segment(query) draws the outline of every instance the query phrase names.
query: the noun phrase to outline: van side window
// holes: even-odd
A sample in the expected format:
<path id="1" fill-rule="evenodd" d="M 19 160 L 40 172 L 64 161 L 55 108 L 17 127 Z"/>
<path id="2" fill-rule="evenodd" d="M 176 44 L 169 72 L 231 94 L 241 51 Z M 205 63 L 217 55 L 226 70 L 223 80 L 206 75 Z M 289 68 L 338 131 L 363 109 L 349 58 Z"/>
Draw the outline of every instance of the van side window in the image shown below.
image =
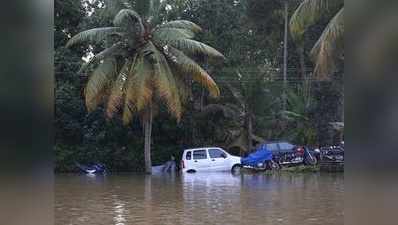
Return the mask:
<path id="1" fill-rule="evenodd" d="M 279 146 L 281 150 L 290 150 L 294 148 L 295 147 L 291 144 L 286 142 L 282 142 L 278 144 L 280 145 Z"/>
<path id="2" fill-rule="evenodd" d="M 207 157 L 207 155 L 206 150 L 195 150 L 197 151 L 193 151 L 193 159 L 195 160 L 202 159 L 206 159 Z"/>
<path id="3" fill-rule="evenodd" d="M 188 151 L 186 154 L 186 160 L 191 160 L 191 151 Z"/>
<path id="4" fill-rule="evenodd" d="M 271 144 L 267 144 L 266 147 L 268 150 L 273 151 L 278 151 L 278 147 L 276 143 L 269 143 Z"/>
<path id="5" fill-rule="evenodd" d="M 209 152 L 210 158 L 226 158 L 226 154 L 222 151 L 218 149 L 209 149 Z"/>

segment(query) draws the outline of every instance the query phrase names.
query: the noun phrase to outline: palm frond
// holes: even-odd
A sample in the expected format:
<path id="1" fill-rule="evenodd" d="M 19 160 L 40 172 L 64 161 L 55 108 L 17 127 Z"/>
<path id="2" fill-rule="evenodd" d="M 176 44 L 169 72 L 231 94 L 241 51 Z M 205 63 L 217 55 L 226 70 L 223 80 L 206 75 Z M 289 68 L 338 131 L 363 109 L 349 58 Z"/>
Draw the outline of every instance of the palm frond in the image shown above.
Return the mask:
<path id="1" fill-rule="evenodd" d="M 124 123 L 128 123 L 131 119 L 130 115 L 135 112 L 141 112 L 152 102 L 153 90 L 152 82 L 154 71 L 152 66 L 150 62 L 146 59 L 144 53 L 137 56 L 137 62 L 132 66 L 131 71 L 126 88 L 126 95 L 124 112 L 123 119 Z"/>
<path id="2" fill-rule="evenodd" d="M 139 37 L 142 36 L 145 30 L 142 20 L 139 14 L 133 10 L 131 9 L 123 9 L 118 12 L 118 13 L 114 18 L 113 22 L 115 26 L 126 28 L 127 32 L 131 33 L 135 35 L 135 37 Z"/>
<path id="3" fill-rule="evenodd" d="M 164 99 L 169 110 L 178 120 L 181 118 L 182 110 L 182 106 L 178 88 L 177 83 L 170 67 L 166 58 L 163 53 L 158 50 L 153 45 L 154 53 L 154 57 L 156 62 L 154 64 L 154 83 L 157 89 L 160 98 Z"/>
<path id="4" fill-rule="evenodd" d="M 335 16 L 329 23 L 316 43 L 311 51 L 311 55 L 316 65 L 314 71 L 315 76 L 319 79 L 326 79 L 330 73 L 334 71 L 335 65 L 335 59 L 339 52 L 343 50 L 344 36 L 344 6 Z"/>
<path id="5" fill-rule="evenodd" d="M 344 0 L 304 0 L 295 11 L 290 20 L 290 31 L 293 37 L 296 41 L 301 42 L 303 37 L 303 35 L 307 28 L 316 23 L 321 17 L 325 15 L 326 12 L 338 10 L 344 4 Z"/>
<path id="6" fill-rule="evenodd" d="M 157 45 L 162 46 L 166 48 L 170 45 L 182 51 L 188 55 L 191 56 L 205 56 L 211 58 L 222 59 L 224 60 L 225 58 L 220 52 L 213 48 L 212 47 L 200 42 L 194 40 L 181 38 L 179 39 L 169 39 L 165 40 L 160 37 L 154 35 L 153 39 Z"/>
<path id="7" fill-rule="evenodd" d="M 187 77 L 183 75 L 178 71 L 175 68 L 171 67 L 172 71 L 172 72 L 175 76 L 174 75 L 176 83 L 176 84 L 180 98 L 182 103 L 187 102 L 190 96 L 192 96 L 192 92 L 190 88 L 189 82 L 192 80 L 188 79 L 187 78 Z"/>
<path id="8" fill-rule="evenodd" d="M 161 28 L 177 28 L 182 29 L 189 30 L 195 33 L 197 33 L 202 32 L 202 28 L 196 24 L 190 21 L 184 20 L 175 20 L 163 24 L 158 27 Z"/>
<path id="9" fill-rule="evenodd" d="M 88 67 L 89 66 L 95 63 L 97 63 L 109 57 L 112 57 L 116 55 L 122 55 L 125 53 L 124 48 L 123 50 L 124 44 L 121 42 L 119 42 L 110 47 L 105 49 L 91 58 L 88 62 L 83 64 L 79 71 L 79 73 L 81 73 L 85 71 Z"/>
<path id="10" fill-rule="evenodd" d="M 87 30 L 79 33 L 74 36 L 67 42 L 66 47 L 70 47 L 76 44 L 78 44 L 84 42 L 89 42 L 96 43 L 100 42 L 104 40 L 110 35 L 117 33 L 121 31 L 121 27 L 103 27 L 101 28 L 96 28 Z"/>
<path id="11" fill-rule="evenodd" d="M 131 59 L 127 59 L 119 73 L 115 81 L 113 82 L 111 91 L 108 100 L 106 110 L 106 114 L 108 118 L 112 118 L 118 111 L 123 102 L 125 84 L 129 74 L 131 65 L 134 61 Z"/>
<path id="12" fill-rule="evenodd" d="M 117 67 L 115 58 L 108 58 L 96 68 L 91 75 L 84 90 L 86 106 L 89 112 L 93 111 L 101 102 L 107 90 L 111 84 L 117 73 Z"/>
<path id="13" fill-rule="evenodd" d="M 153 33 L 153 37 L 154 35 L 155 39 L 159 39 L 168 42 L 166 41 L 170 41 L 183 38 L 190 39 L 194 38 L 195 34 L 192 31 L 184 29 L 178 28 L 172 28 L 168 27 L 166 28 L 162 28 L 156 29 Z"/>
<path id="14" fill-rule="evenodd" d="M 164 51 L 166 56 L 171 63 L 177 67 L 177 68 L 182 74 L 191 76 L 193 80 L 199 83 L 205 87 L 209 92 L 212 97 L 217 97 L 220 95 L 220 91 L 217 85 L 208 73 L 194 61 L 187 56 L 182 52 L 172 47 L 170 47 Z"/>

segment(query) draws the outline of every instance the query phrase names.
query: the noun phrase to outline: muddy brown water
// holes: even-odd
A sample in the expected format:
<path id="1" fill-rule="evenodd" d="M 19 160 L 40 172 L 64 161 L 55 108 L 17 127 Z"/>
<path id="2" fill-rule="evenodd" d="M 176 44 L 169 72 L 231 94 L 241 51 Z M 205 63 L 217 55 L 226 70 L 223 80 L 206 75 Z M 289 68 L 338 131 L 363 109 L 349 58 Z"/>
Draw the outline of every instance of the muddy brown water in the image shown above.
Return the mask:
<path id="1" fill-rule="evenodd" d="M 103 176 L 94 176 L 70 174 L 59 174 L 55 176 L 55 224 L 60 225 L 177 225 L 233 225 L 237 224 L 248 225 L 274 224 L 281 225 L 313 224 L 328 225 L 336 225 L 343 224 L 344 192 L 344 174 L 275 174 L 271 175 L 255 174 L 233 175 L 229 173 L 195 173 L 197 174 L 153 176 L 134 174 L 110 174 Z"/>

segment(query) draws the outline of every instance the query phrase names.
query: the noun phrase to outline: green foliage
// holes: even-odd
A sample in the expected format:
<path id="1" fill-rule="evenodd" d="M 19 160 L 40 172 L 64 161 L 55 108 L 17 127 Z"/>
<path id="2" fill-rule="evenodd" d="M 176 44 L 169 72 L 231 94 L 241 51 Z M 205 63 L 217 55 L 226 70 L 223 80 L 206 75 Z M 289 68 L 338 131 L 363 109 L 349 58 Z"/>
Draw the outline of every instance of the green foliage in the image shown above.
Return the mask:
<path id="1" fill-rule="evenodd" d="M 200 27 L 194 23 L 182 20 L 167 22 L 154 30 L 150 28 L 153 24 L 145 27 L 140 15 L 132 9 L 121 9 L 114 18 L 113 23 L 115 27 L 94 28 L 82 32 L 69 39 L 67 47 L 86 41 L 101 42 L 112 34 L 116 34 L 121 37 L 119 41 L 93 57 L 94 59 L 107 60 L 100 64 L 91 76 L 85 92 L 87 109 L 92 112 L 101 102 L 106 101 L 106 95 L 110 94 L 107 103 L 107 117 L 113 117 L 121 109 L 123 113 L 124 124 L 129 124 L 134 113 L 142 114 L 148 106 L 153 104 L 153 98 L 163 99 L 170 111 L 179 121 L 182 111 L 181 101 L 179 91 L 184 89 L 178 86 L 173 71 L 177 71 L 187 76 L 192 76 L 193 80 L 200 80 L 216 98 L 219 94 L 218 87 L 208 74 L 197 64 L 178 50 L 186 52 L 191 56 L 202 55 L 210 57 L 223 58 L 223 55 L 213 48 L 200 42 L 192 40 L 195 32 L 201 31 Z M 136 1 L 134 5 L 144 7 L 150 6 L 144 4 L 140 1 Z M 180 60 L 184 61 L 175 63 L 177 57 L 173 54 L 178 54 Z M 117 63 L 125 63 L 119 71 Z M 167 50 L 173 47 L 177 48 L 172 51 Z M 181 87 L 185 82 L 179 82 Z"/>
<path id="2" fill-rule="evenodd" d="M 310 27 L 319 22 L 322 17 L 330 17 L 329 13 L 334 13 L 334 15 L 324 30 L 321 36 L 312 48 L 311 53 L 315 66 L 314 72 L 317 77 L 321 79 L 325 79 L 335 70 L 336 62 L 336 58 L 341 56 L 343 50 L 344 20 L 344 0 L 304 0 L 298 7 L 292 16 L 290 23 L 290 30 L 295 41 L 302 45 L 304 40 L 304 34 Z"/>

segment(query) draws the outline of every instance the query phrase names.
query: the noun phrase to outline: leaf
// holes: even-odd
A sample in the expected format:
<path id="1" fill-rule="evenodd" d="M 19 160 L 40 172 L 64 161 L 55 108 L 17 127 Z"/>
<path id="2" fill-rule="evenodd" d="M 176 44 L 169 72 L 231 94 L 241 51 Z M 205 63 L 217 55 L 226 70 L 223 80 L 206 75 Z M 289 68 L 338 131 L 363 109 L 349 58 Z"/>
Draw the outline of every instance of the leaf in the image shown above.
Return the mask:
<path id="1" fill-rule="evenodd" d="M 330 22 L 323 32 L 320 38 L 316 43 L 311 51 L 311 55 L 315 63 L 315 67 L 314 72 L 315 76 L 319 79 L 326 79 L 330 73 L 334 71 L 335 65 L 335 59 L 338 54 L 338 52 L 343 50 L 344 38 L 344 6 L 335 16 Z"/>
<path id="2" fill-rule="evenodd" d="M 184 20 L 175 20 L 163 24 L 158 27 L 161 28 L 178 28 L 193 31 L 191 32 L 197 33 L 202 32 L 202 28 L 194 23 L 190 21 Z"/>
<path id="3" fill-rule="evenodd" d="M 293 121 L 302 120 L 306 120 L 308 119 L 304 116 L 298 113 L 292 111 L 284 110 L 286 111 L 281 111 L 281 114 L 284 119 Z"/>
<path id="4" fill-rule="evenodd" d="M 303 35 L 306 30 L 311 26 L 315 24 L 326 13 L 330 11 L 335 11 L 341 8 L 344 3 L 344 0 L 304 0 L 295 11 L 292 16 L 290 20 L 290 31 L 292 35 L 293 39 L 294 39 L 298 42 L 302 42 Z"/>
<path id="5" fill-rule="evenodd" d="M 125 53 L 124 48 L 123 50 L 124 44 L 121 42 L 119 42 L 110 47 L 105 49 L 90 59 L 91 60 L 84 64 L 83 64 L 79 71 L 79 73 L 81 73 L 87 69 L 88 67 L 89 66 L 95 63 L 97 63 L 109 57 L 113 57 L 116 55 L 124 55 Z"/>
<path id="6" fill-rule="evenodd" d="M 114 18 L 113 23 L 114 25 L 118 26 L 125 25 L 125 23 L 132 24 L 136 23 L 141 21 L 141 18 L 139 14 L 133 10 L 131 9 L 123 9 L 119 11 Z"/>
<path id="7" fill-rule="evenodd" d="M 190 39 L 194 37 L 195 34 L 192 31 L 184 29 L 176 28 L 159 28 L 161 29 L 156 29 L 153 33 L 153 35 L 156 39 L 160 39 L 166 41 L 174 40 L 184 38 Z"/>
<path id="8" fill-rule="evenodd" d="M 131 65 L 133 62 L 133 60 L 128 58 L 119 73 L 116 80 L 113 82 L 111 91 L 109 96 L 107 105 L 106 110 L 106 114 L 108 118 L 112 118 L 113 117 L 115 113 L 117 113 L 121 106 L 123 101 L 124 89 L 125 84 L 128 77 Z"/>
<path id="9" fill-rule="evenodd" d="M 145 54 L 141 52 L 137 57 L 136 63 L 132 66 L 130 75 L 127 84 L 126 88 L 125 111 L 123 117 L 124 124 L 130 122 L 130 117 L 127 115 L 137 112 L 142 112 L 146 107 L 152 103 L 153 90 L 152 81 L 153 76 L 154 72 L 151 63 L 145 58 Z"/>
<path id="10" fill-rule="evenodd" d="M 217 85 L 208 73 L 194 61 L 187 56 L 182 52 L 172 47 L 171 47 L 164 51 L 166 56 L 169 62 L 173 64 L 183 74 L 187 76 L 191 76 L 193 80 L 199 83 L 205 87 L 209 92 L 212 97 L 217 97 L 220 95 L 220 91 Z"/>
<path id="11" fill-rule="evenodd" d="M 211 58 L 221 59 L 224 60 L 225 58 L 222 54 L 212 47 L 200 42 L 193 40 L 181 38 L 179 39 L 169 39 L 165 40 L 160 37 L 155 35 L 153 39 L 157 45 L 162 46 L 166 48 L 170 45 L 178 49 L 191 56 L 205 56 Z"/>
<path id="12" fill-rule="evenodd" d="M 93 111 L 98 105 L 102 100 L 107 90 L 110 86 L 113 80 L 117 73 L 116 58 L 109 58 L 99 65 L 93 72 L 90 76 L 84 91 L 85 97 L 86 106 L 89 112 Z"/>
<path id="13" fill-rule="evenodd" d="M 87 30 L 79 33 L 74 36 L 67 42 L 66 47 L 70 47 L 76 44 L 78 44 L 84 42 L 88 42 L 97 43 L 102 41 L 108 37 L 108 36 L 116 33 L 121 31 L 120 27 L 103 27 L 101 28 L 96 28 Z"/>
<path id="14" fill-rule="evenodd" d="M 160 98 L 164 100 L 170 112 L 179 120 L 181 117 L 182 112 L 182 108 L 181 101 L 177 84 L 171 69 L 167 60 L 165 56 L 153 45 L 155 62 L 154 63 L 154 83 L 157 89 Z"/>
<path id="15" fill-rule="evenodd" d="M 129 33 L 134 35 L 133 39 L 142 37 L 145 31 L 145 29 L 140 16 L 138 13 L 131 9 L 123 9 L 118 12 L 118 13 L 114 18 L 113 22 L 115 26 L 123 27 Z"/>

